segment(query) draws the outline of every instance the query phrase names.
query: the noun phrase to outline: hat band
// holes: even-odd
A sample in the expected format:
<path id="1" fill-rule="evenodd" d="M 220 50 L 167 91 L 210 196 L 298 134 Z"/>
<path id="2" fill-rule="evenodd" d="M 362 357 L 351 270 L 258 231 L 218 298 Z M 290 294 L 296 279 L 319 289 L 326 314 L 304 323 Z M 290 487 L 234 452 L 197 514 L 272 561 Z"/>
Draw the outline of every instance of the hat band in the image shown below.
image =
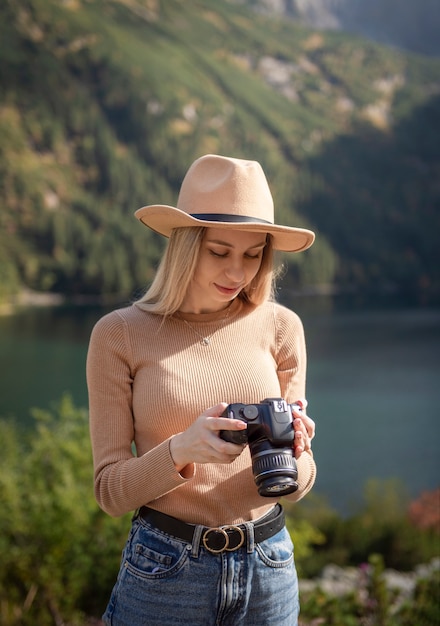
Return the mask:
<path id="1" fill-rule="evenodd" d="M 223 214 L 217 213 L 201 214 L 190 214 L 193 218 L 205 221 L 221 222 L 252 223 L 260 223 L 264 224 L 273 225 L 273 223 L 267 220 L 262 219 L 248 216 L 243 216 L 232 214 Z"/>

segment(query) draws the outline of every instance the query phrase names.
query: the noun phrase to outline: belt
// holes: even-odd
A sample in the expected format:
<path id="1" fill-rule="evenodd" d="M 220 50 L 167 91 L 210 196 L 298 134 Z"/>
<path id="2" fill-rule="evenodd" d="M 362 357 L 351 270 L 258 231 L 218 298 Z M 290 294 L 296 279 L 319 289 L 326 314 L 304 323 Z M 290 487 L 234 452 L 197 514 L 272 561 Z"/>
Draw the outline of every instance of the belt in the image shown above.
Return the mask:
<path id="1" fill-rule="evenodd" d="M 204 547 L 213 554 L 217 554 L 227 551 L 233 551 L 239 549 L 249 537 L 249 523 L 253 528 L 253 542 L 258 543 L 277 534 L 285 525 L 284 511 L 279 503 L 271 511 L 258 521 L 237 525 L 226 525 L 219 527 L 202 527 L 201 537 Z M 139 509 L 138 516 L 161 531 L 192 544 L 195 531 L 198 526 L 186 523 L 156 510 L 144 506 Z"/>

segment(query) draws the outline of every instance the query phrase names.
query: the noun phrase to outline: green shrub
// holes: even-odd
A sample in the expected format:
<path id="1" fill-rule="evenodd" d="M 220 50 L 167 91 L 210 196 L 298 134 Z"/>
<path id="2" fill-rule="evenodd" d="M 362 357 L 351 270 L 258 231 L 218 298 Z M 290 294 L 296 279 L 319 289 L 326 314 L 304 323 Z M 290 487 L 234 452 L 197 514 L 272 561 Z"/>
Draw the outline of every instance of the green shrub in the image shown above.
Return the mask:
<path id="1" fill-rule="evenodd" d="M 440 555 L 439 528 L 416 525 L 409 516 L 410 502 L 403 485 L 396 479 L 381 481 L 371 478 L 365 486 L 364 501 L 357 511 L 347 517 L 341 517 L 313 492 L 291 512 L 297 525 L 300 520 L 305 520 L 314 526 L 318 533 L 319 541 L 311 539 L 310 550 L 301 557 L 300 565 L 303 576 L 314 577 L 318 575 L 326 564 L 331 563 L 341 566 L 357 566 L 368 561 L 371 554 L 381 554 L 386 567 L 402 571 L 410 571 L 421 563 L 425 563 Z"/>
<path id="2" fill-rule="evenodd" d="M 361 608 L 359 600 L 355 593 L 347 594 L 341 597 L 333 596 L 325 593 L 322 589 L 318 588 L 311 593 L 302 595 L 300 621 L 300 626 L 312 626 L 316 625 L 335 626 L 359 626 L 360 622 L 359 617 L 361 613 Z"/>
<path id="3" fill-rule="evenodd" d="M 398 613 L 396 617 L 396 626 L 434 626 L 440 624 L 440 607 L 439 603 L 440 583 L 440 570 L 437 569 L 429 576 L 418 581 L 413 598 L 404 605 Z"/>
<path id="4" fill-rule="evenodd" d="M 64 397 L 54 412 L 34 411 L 36 429 L 22 435 L 12 423 L 0 422 L 0 435 L 3 445 L 0 467 L 0 582 L 0 622 L 5 626 L 42 626 L 65 623 L 72 625 L 82 624 L 84 612 L 97 615 L 102 611 L 117 573 L 121 550 L 128 530 L 129 520 L 125 517 L 114 521 L 99 510 L 93 496 L 91 451 L 89 440 L 87 412 L 82 409 L 76 409 L 69 398 Z"/>
<path id="5" fill-rule="evenodd" d="M 406 592 L 405 597 L 401 598 L 396 590 L 387 585 L 384 573 L 384 565 L 382 555 L 375 554 L 370 557 L 368 565 L 364 565 L 359 571 L 358 581 L 352 591 L 340 594 L 324 591 L 320 586 L 302 594 L 300 626 L 316 626 L 321 623 L 327 626 L 434 626 L 440 624 L 440 610 L 438 602 L 438 596 L 440 581 L 440 570 L 434 566 L 430 572 L 416 582 L 414 592 Z"/>

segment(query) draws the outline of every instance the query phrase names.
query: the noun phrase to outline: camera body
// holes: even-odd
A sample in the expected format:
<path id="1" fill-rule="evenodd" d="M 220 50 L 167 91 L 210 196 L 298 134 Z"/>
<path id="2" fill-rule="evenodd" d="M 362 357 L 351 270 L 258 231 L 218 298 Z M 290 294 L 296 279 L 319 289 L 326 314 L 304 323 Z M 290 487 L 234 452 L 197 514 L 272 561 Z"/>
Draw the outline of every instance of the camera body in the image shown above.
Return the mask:
<path id="1" fill-rule="evenodd" d="M 298 473 L 293 451 L 294 431 L 292 410 L 303 410 L 300 403 L 290 404 L 281 398 L 268 398 L 263 400 L 258 404 L 247 404 L 237 403 L 228 405 L 222 416 L 243 421 L 247 424 L 247 429 L 243 431 L 220 430 L 220 437 L 226 441 L 238 444 L 248 443 L 250 448 L 254 478 L 259 494 L 266 497 L 279 497 L 293 492 L 298 489 L 297 479 Z"/>

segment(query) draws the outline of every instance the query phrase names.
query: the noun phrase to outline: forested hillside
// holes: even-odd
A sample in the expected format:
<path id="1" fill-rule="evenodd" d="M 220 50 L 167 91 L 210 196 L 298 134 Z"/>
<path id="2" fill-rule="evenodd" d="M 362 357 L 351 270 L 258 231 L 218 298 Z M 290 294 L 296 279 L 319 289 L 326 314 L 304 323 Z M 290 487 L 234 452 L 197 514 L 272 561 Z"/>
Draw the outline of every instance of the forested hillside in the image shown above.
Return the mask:
<path id="1" fill-rule="evenodd" d="M 0 300 L 27 288 L 73 296 L 128 296 L 147 285 L 164 241 L 139 225 L 132 212 L 147 203 L 175 203 L 179 185 L 188 165 L 201 154 L 212 152 L 260 160 L 273 190 L 279 221 L 316 229 L 318 241 L 308 253 L 290 256 L 285 285 L 299 289 L 331 285 L 343 288 L 400 290 L 420 299 L 435 296 L 440 289 L 440 257 L 438 241 L 440 226 L 440 64 L 438 60 L 404 54 L 358 38 L 335 33 L 317 33 L 284 20 L 259 15 L 244 6 L 224 0 L 192 1 L 162 0 L 2 0 L 0 10 Z"/>

